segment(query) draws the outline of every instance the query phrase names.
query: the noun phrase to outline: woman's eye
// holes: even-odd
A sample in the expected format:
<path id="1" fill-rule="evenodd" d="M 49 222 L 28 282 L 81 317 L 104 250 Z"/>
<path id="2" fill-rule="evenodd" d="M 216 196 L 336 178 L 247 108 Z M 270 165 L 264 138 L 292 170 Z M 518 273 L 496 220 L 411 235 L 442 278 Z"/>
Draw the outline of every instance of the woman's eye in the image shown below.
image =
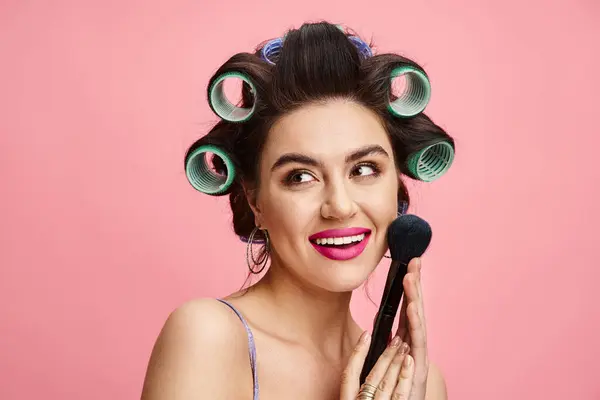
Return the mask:
<path id="1" fill-rule="evenodd" d="M 361 176 L 365 176 L 376 175 L 378 172 L 375 166 L 364 164 L 356 167 L 354 171 L 356 175 Z"/>
<path id="2" fill-rule="evenodd" d="M 308 182 L 312 180 L 312 176 L 308 173 L 304 172 L 297 172 L 299 173 L 294 173 L 290 175 L 287 179 L 287 182 L 291 184 L 299 184 Z"/>

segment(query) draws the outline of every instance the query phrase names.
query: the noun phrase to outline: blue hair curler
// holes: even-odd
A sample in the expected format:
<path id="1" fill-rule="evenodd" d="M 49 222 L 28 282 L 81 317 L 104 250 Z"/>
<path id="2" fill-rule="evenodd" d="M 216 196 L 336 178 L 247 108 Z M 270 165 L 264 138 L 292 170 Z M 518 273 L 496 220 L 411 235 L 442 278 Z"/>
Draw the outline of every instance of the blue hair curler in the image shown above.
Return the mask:
<path id="1" fill-rule="evenodd" d="M 283 38 L 276 38 L 267 42 L 263 47 L 261 53 L 261 58 L 271 65 L 275 65 L 276 62 L 280 54 L 281 50 L 283 46 Z"/>
<path id="2" fill-rule="evenodd" d="M 369 45 L 360 38 L 357 36 L 349 36 L 348 38 L 355 46 L 359 52 L 360 55 L 364 58 L 370 58 L 373 54 L 371 49 Z"/>
<path id="3" fill-rule="evenodd" d="M 234 181 L 236 171 L 233 163 L 229 155 L 222 148 L 212 145 L 203 145 L 194 150 L 187 158 L 185 165 L 185 170 L 188 181 L 195 189 L 205 194 L 217 196 L 224 195 Z M 212 153 L 222 159 L 226 169 L 225 175 L 220 174 L 213 170 L 208 164 L 206 158 L 206 153 Z"/>

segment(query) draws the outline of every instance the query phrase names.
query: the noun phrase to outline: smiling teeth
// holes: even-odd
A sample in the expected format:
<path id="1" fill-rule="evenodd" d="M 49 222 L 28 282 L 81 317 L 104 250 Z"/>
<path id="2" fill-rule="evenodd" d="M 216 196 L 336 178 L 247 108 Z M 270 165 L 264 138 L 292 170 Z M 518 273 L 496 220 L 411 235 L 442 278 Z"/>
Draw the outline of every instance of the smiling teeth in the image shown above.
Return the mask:
<path id="1" fill-rule="evenodd" d="M 353 236 L 342 237 L 330 238 L 322 238 L 316 239 L 316 244 L 321 245 L 338 245 L 349 244 L 355 242 L 361 242 L 365 237 L 365 233 Z"/>

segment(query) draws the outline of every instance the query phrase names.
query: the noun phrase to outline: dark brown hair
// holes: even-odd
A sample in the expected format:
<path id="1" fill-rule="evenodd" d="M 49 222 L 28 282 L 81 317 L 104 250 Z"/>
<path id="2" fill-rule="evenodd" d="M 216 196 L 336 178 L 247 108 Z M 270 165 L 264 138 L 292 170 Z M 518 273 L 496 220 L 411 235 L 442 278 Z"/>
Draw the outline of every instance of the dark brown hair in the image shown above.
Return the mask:
<path id="1" fill-rule="evenodd" d="M 454 146 L 452 138 L 423 113 L 407 118 L 394 117 L 388 110 L 388 104 L 392 100 L 390 92 L 390 75 L 393 69 L 399 66 L 410 66 L 423 71 L 414 61 L 399 55 L 387 53 L 364 57 L 350 37 L 335 25 L 324 22 L 304 24 L 299 28 L 287 32 L 281 49 L 274 64 L 269 63 L 259 56 L 266 42 L 259 45 L 254 53 L 238 53 L 225 62 L 212 76 L 208 88 L 218 78 L 227 72 L 239 72 L 250 78 L 255 88 L 254 94 L 247 83 L 242 86 L 242 107 L 255 107 L 255 112 L 249 120 L 241 123 L 220 121 L 207 134 L 192 145 L 188 151 L 188 155 L 201 145 L 211 144 L 219 146 L 229 154 L 236 170 L 234 182 L 228 190 L 235 234 L 246 238 L 255 227 L 253 214 L 249 206 L 242 184 L 249 188 L 255 188 L 259 183 L 258 165 L 262 150 L 271 127 L 278 118 L 304 105 L 336 98 L 350 99 L 371 109 L 379 116 L 391 140 L 396 164 L 402 173 L 412 177 L 406 165 L 407 156 L 443 138 Z M 404 183 L 400 182 L 398 200 L 409 202 L 409 195 Z M 217 168 L 225 172 L 227 166 L 216 156 L 212 161 Z M 262 240 L 260 230 L 256 236 Z"/>

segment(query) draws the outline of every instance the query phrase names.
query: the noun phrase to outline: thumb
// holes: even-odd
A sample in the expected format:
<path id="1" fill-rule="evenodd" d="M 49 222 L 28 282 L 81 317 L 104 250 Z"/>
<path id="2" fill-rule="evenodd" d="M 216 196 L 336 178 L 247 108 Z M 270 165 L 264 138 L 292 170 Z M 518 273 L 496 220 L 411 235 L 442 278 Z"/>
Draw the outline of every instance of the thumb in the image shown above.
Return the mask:
<path id="1" fill-rule="evenodd" d="M 350 357 L 346 367 L 342 373 L 341 380 L 340 400 L 354 400 L 360 388 L 360 376 L 364 362 L 368 353 L 371 337 L 370 333 L 368 331 L 364 331 L 354 349 Z"/>

